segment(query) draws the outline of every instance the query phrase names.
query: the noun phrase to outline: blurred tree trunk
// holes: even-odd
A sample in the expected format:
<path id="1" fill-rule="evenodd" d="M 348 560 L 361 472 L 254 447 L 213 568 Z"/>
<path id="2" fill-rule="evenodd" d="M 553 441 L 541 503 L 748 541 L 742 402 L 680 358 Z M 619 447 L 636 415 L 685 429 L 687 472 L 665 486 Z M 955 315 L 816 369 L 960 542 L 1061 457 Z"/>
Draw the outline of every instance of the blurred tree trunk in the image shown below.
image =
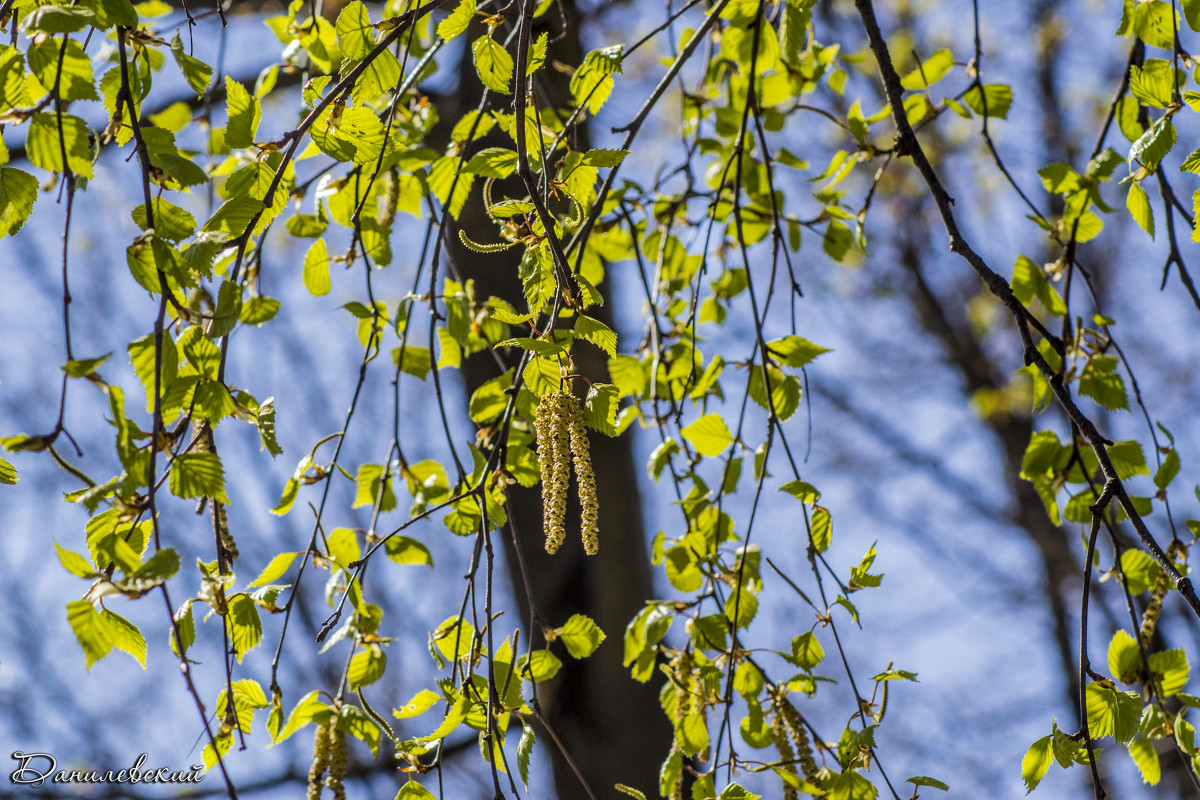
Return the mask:
<path id="1" fill-rule="evenodd" d="M 545 625 L 560 626 L 575 612 L 592 617 L 608 637 L 593 657 L 582 661 L 566 658 L 556 680 L 541 687 L 542 711 L 589 786 L 598 797 L 611 796 L 613 783 L 621 782 L 655 795 L 659 768 L 671 741 L 671 731 L 661 711 L 655 687 L 634 683 L 622 664 L 624 627 L 654 592 L 640 508 L 636 466 L 629 435 L 615 440 L 594 432 L 590 436 L 600 502 L 600 555 L 586 557 L 575 529 L 556 556 L 544 552 L 540 490 L 512 486 L 509 514 L 517 531 L 519 555 L 510 536 L 503 536 L 507 568 L 525 627 L 531 611 L 521 568 L 523 558 L 535 607 Z M 517 272 L 520 248 L 487 256 L 465 250 L 457 236 L 459 226 L 475 241 L 495 241 L 496 225 L 486 216 L 478 187 L 447 236 L 450 256 L 463 278 L 475 281 L 476 298 L 502 297 L 520 309 L 525 303 Z M 560 3 L 567 16 L 565 29 L 556 10 L 537 21 L 545 25 L 552 40 L 549 65 L 539 73 L 538 101 L 568 106 L 568 78 L 552 66 L 555 60 L 573 65 L 581 62 L 580 20 L 574 0 Z M 440 119 L 448 127 L 480 103 L 482 90 L 467 47 L 458 67 L 459 87 L 439 104 Z M 563 800 L 589 796 L 544 729 L 537 732 L 555 756 L 553 766 L 557 795 Z M 468 394 L 501 372 L 491 354 L 479 353 L 464 361 L 462 370 Z M 609 381 L 606 357 L 596 348 L 585 345 L 572 354 L 579 372 L 598 382 Z M 494 196 L 525 196 L 515 180 L 496 184 Z M 589 309 L 589 313 L 613 327 L 611 306 Z M 491 110 L 510 111 L 511 96 L 495 96 Z M 493 145 L 512 146 L 510 141 L 498 136 L 475 143 L 475 148 Z M 586 147 L 587 129 L 580 125 L 573 146 Z M 578 520 L 578 504 L 573 491 L 567 520 Z M 483 30 L 481 25 L 463 37 L 468 43 Z"/>

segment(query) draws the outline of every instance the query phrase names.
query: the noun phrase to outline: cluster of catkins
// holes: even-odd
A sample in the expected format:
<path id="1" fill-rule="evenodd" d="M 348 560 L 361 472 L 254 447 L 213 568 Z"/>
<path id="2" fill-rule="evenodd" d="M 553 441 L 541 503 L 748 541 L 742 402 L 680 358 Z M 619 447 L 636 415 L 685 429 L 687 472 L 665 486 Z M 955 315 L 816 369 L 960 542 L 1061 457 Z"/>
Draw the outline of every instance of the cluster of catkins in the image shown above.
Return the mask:
<path id="1" fill-rule="evenodd" d="M 581 534 L 586 554 L 593 555 L 598 552 L 598 500 L 582 405 L 579 399 L 567 392 L 557 391 L 543 395 L 536 411 L 535 426 L 539 455 L 543 503 L 545 544 L 547 552 L 554 554 L 565 540 L 566 502 L 572 462 L 574 466 L 581 506 Z"/>
<path id="2" fill-rule="evenodd" d="M 336 717 L 325 725 L 318 725 L 314 737 L 313 759 L 310 768 L 307 793 L 307 800 L 320 800 L 323 786 L 328 786 L 332 790 L 335 800 L 345 800 L 344 781 L 347 763 L 347 748 L 344 731 L 337 729 Z M 328 777 L 324 776 L 328 769 Z"/>
<path id="3" fill-rule="evenodd" d="M 776 746 L 781 758 L 782 769 L 795 774 L 795 763 L 799 763 L 805 780 L 815 786 L 820 787 L 819 771 L 814 757 L 813 746 L 799 711 L 786 699 L 779 695 L 772 695 L 773 718 L 770 724 Z M 785 783 L 784 794 L 785 800 L 795 800 L 798 796 L 796 790 Z M 791 745 L 795 741 L 795 750 Z"/>

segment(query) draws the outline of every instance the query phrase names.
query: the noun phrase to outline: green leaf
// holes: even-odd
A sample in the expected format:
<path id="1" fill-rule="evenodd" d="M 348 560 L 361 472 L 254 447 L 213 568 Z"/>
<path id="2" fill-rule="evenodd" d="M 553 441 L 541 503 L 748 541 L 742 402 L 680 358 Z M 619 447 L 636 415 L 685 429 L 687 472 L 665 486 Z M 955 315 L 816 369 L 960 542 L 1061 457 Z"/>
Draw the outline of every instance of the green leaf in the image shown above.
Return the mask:
<path id="1" fill-rule="evenodd" d="M 178 343 L 178 349 L 182 351 L 187 361 L 202 376 L 215 379 L 219 371 L 221 356 L 221 350 L 205 336 L 203 330 L 199 327 L 193 326 L 185 331 L 180 337 Z"/>
<path id="2" fill-rule="evenodd" d="M 374 506 L 378 497 L 380 504 L 380 512 L 387 512 L 393 510 L 396 506 L 396 500 L 392 484 L 391 472 L 384 465 L 376 464 L 363 464 L 359 468 L 356 478 L 356 494 L 352 507 L 356 508 L 365 506 L 370 507 Z"/>
<path id="3" fill-rule="evenodd" d="M 761 796 L 750 792 L 736 783 L 731 783 L 724 788 L 718 797 L 718 800 L 758 800 Z M 868 800 L 867 796 L 859 794 L 847 795 L 842 796 L 842 800 Z M 832 786 L 829 797 L 833 799 L 833 791 Z M 850 774 L 857 776 L 861 780 L 866 781 L 855 773 Z"/>
<path id="4" fill-rule="evenodd" d="M 905 780 L 917 786 L 927 786 L 948 792 L 949 787 L 946 783 L 931 777 L 925 776 L 913 776 Z"/>
<path id="5" fill-rule="evenodd" d="M 1109 672 L 1118 680 L 1128 685 L 1137 682 L 1141 668 L 1141 652 L 1135 639 L 1123 630 L 1117 630 L 1110 642 L 1108 653 L 1108 664 Z"/>
<path id="6" fill-rule="evenodd" d="M 171 50 L 174 59 L 189 86 L 195 93 L 197 97 L 202 97 L 207 91 L 212 78 L 213 68 L 202 61 L 186 53 L 180 34 L 177 29 L 171 43 Z"/>
<path id="7" fill-rule="evenodd" d="M 37 196 L 38 181 L 34 177 L 16 168 L 0 167 L 0 237 L 12 235 L 18 232 L 29 217 Z"/>
<path id="8" fill-rule="evenodd" d="M 88 141 L 90 130 L 83 119 L 69 114 L 35 113 L 31 119 L 26 139 L 26 148 L 30 162 L 36 166 L 48 171 L 62 173 L 67 167 L 76 174 L 89 179 L 93 177 L 92 153 Z M 64 166 L 63 153 L 65 149 L 66 161 Z"/>
<path id="9" fill-rule="evenodd" d="M 426 736 L 418 737 L 417 741 L 434 741 L 445 738 L 448 734 L 454 731 L 466 719 L 470 709 L 470 704 L 467 699 L 459 696 L 447 711 L 441 723 L 435 730 Z"/>
<path id="10" fill-rule="evenodd" d="M 954 56 L 948 49 L 940 49 L 924 60 L 918 66 L 901 78 L 902 87 L 909 90 L 922 90 L 944 78 L 954 66 Z"/>
<path id="11" fill-rule="evenodd" d="M 830 545 L 832 536 L 831 514 L 825 507 L 816 506 L 813 510 L 811 521 L 811 526 L 813 546 L 820 552 L 824 552 Z"/>
<path id="12" fill-rule="evenodd" d="M 229 149 L 244 148 L 253 146 L 261 114 L 261 108 L 258 100 L 250 94 L 243 85 L 226 75 L 227 107 L 228 119 L 225 134 L 225 144 Z"/>
<path id="13" fill-rule="evenodd" d="M 974 111 L 978 114 L 994 118 L 1006 119 L 1013 100 L 1013 93 L 1011 87 L 1005 84 L 985 84 L 981 93 L 979 86 L 973 86 L 963 95 L 963 101 Z"/>
<path id="14" fill-rule="evenodd" d="M 275 555 L 254 581 L 248 584 L 246 588 L 254 588 L 271 584 L 281 577 L 288 571 L 299 552 L 284 552 Z"/>
<path id="15" fill-rule="evenodd" d="M 824 353 L 831 352 L 830 348 L 824 348 L 798 336 L 790 335 L 785 337 L 768 342 L 768 350 L 772 357 L 780 360 L 787 366 L 798 368 L 803 367 Z"/>
<path id="16" fill-rule="evenodd" d="M 615 436 L 619 434 L 617 419 L 618 408 L 620 399 L 620 390 L 612 384 L 595 383 L 590 387 L 584 402 L 584 419 L 588 427 L 601 432 L 608 436 Z M 629 416 L 623 419 L 630 420 Z M 632 410 L 627 407 L 626 411 Z"/>
<path id="17" fill-rule="evenodd" d="M 793 375 L 785 375 L 782 371 L 770 366 L 767 371 L 771 387 L 770 399 L 764 389 L 763 369 L 756 365 L 751 367 L 751 373 L 748 385 L 749 395 L 759 406 L 774 413 L 780 421 L 788 421 L 798 409 L 801 401 L 802 385 L 799 379 Z"/>
<path id="18" fill-rule="evenodd" d="M 366 58 L 375 45 L 371 24 L 367 10 L 360 0 L 354 0 L 343 7 L 335 26 L 338 45 L 346 57 L 357 61 Z"/>
<path id="19" fill-rule="evenodd" d="M 308 249 L 303 262 L 303 271 L 302 276 L 305 287 L 313 296 L 322 296 L 329 293 L 331 286 L 329 267 L 330 260 L 324 239 L 318 237 Z"/>
<path id="20" fill-rule="evenodd" d="M 710 740 L 704 715 L 697 712 L 686 715 L 675 727 L 675 740 L 683 752 L 689 756 L 694 756 L 709 746 Z"/>
<path id="21" fill-rule="evenodd" d="M 227 627 L 237 660 L 240 664 L 246 653 L 260 643 L 262 636 L 262 627 L 256 604 L 250 596 L 245 594 L 237 594 L 230 599 L 226 619 Z"/>
<path id="22" fill-rule="evenodd" d="M 29 49 L 28 56 L 30 69 L 44 87 L 53 87 L 57 78 L 59 97 L 64 100 L 99 100 L 101 96 L 96 92 L 91 62 L 80 42 L 68 39 L 65 54 L 59 39 L 51 38 Z"/>
<path id="23" fill-rule="evenodd" d="M 529 656 L 521 656 L 518 660 L 518 668 L 519 674 L 539 683 L 552 679 L 561 668 L 563 662 L 547 649 L 533 651 Z"/>
<path id="24" fill-rule="evenodd" d="M 1186 653 L 1183 649 L 1173 649 L 1150 654 L 1148 658 L 1149 667 L 1159 692 L 1161 696 L 1170 697 L 1178 694 L 1186 685 L 1189 673 L 1189 668 Z"/>
<path id="25" fill-rule="evenodd" d="M 514 370 L 510 369 L 503 374 L 485 382 L 473 393 L 469 403 L 469 415 L 471 420 L 480 424 L 487 424 L 499 419 L 504 412 L 508 405 L 509 397 L 508 393 L 512 385 Z"/>
<path id="26" fill-rule="evenodd" d="M 580 314 L 577 318 L 574 328 L 574 332 L 577 338 L 585 339 L 598 347 L 611 357 L 616 357 L 617 334 L 603 323 L 590 317 Z"/>
<path id="27" fill-rule="evenodd" d="M 485 34 L 473 42 L 472 49 L 475 67 L 481 81 L 488 89 L 503 94 L 510 94 L 513 76 L 514 64 L 512 57 L 502 45 Z"/>
<path id="28" fill-rule="evenodd" d="M 621 149 L 592 149 L 583 154 L 580 166 L 592 166 L 600 168 L 610 168 L 619 166 L 630 153 L 630 151 Z"/>
<path id="29" fill-rule="evenodd" d="M 748 627 L 756 616 L 759 603 L 758 597 L 747 589 L 741 588 L 730 593 L 726 598 L 724 609 L 725 617 L 738 628 Z"/>
<path id="30" fill-rule="evenodd" d="M 564 626 L 555 630 L 559 639 L 567 649 L 571 656 L 577 659 L 590 657 L 605 639 L 605 634 L 591 618 L 581 614 L 575 614 L 570 617 Z"/>
<path id="31" fill-rule="evenodd" d="M 744 660 L 737 668 L 734 679 L 733 688 L 743 697 L 748 700 L 756 699 L 761 692 L 764 685 L 764 679 L 760 670 L 753 664 Z M 719 626 L 723 632 L 726 627 L 722 619 Z"/>
<path id="32" fill-rule="evenodd" d="M 445 40 L 449 41 L 465 32 L 468 28 L 475 13 L 476 5 L 476 0 L 461 0 L 457 6 L 437 27 L 437 33 Z"/>
<path id="33" fill-rule="evenodd" d="M 97 10 L 101 28 L 106 29 L 117 25 L 134 28 L 140 24 L 139 12 L 133 6 L 130 0 L 100 0 Z M 138 5 L 146 17 L 153 16 L 148 11 L 148 3 L 142 3 Z M 160 10 L 158 16 L 170 12 Z"/>
<path id="34" fill-rule="evenodd" d="M 1127 208 L 1133 218 L 1144 231 L 1153 239 L 1155 235 L 1155 230 L 1153 213 L 1147 193 L 1138 182 L 1132 182 L 1127 195 Z"/>
<path id="35" fill-rule="evenodd" d="M 1166 489 L 1178 473 L 1180 469 L 1180 460 L 1176 449 L 1171 449 L 1166 455 L 1161 463 L 1156 470 L 1153 479 L 1155 486 L 1160 489 Z"/>
<path id="36" fill-rule="evenodd" d="M 1158 754 L 1151 739 L 1143 737 L 1130 742 L 1128 746 L 1129 753 L 1140 773 L 1144 782 L 1153 786 L 1158 784 L 1161 778 L 1161 766 Z"/>
<path id="37" fill-rule="evenodd" d="M 44 5 L 37 8 L 24 19 L 24 26 L 27 32 L 42 32 L 50 34 L 73 33 L 99 24 L 96 13 L 92 8 L 83 5 L 72 7 L 66 7 L 50 5 Z"/>
<path id="38" fill-rule="evenodd" d="M 260 438 L 262 448 L 266 450 L 273 459 L 280 455 L 283 451 L 276 439 L 275 426 L 276 413 L 272 398 L 267 398 L 259 407 L 255 413 L 255 422 Z"/>
<path id="39" fill-rule="evenodd" d="M 106 609 L 101 614 L 107 627 L 112 640 L 113 646 L 134 658 L 143 669 L 145 669 L 146 651 L 146 643 L 144 637 L 139 629 L 123 617 Z"/>
<path id="40" fill-rule="evenodd" d="M 386 540 L 384 545 L 385 551 L 389 558 L 399 564 L 433 566 L 433 560 L 429 549 L 419 541 L 403 535 L 395 535 Z"/>
<path id="41" fill-rule="evenodd" d="M 1053 751 L 1052 736 L 1045 736 L 1034 742 L 1025 753 L 1021 763 L 1022 777 L 1028 793 L 1033 791 L 1045 775 L 1054 759 Z"/>
<path id="42" fill-rule="evenodd" d="M 182 642 L 182 653 L 186 654 L 187 650 L 195 642 L 195 625 L 192 610 L 192 601 L 188 600 L 179 608 L 173 616 L 175 625 L 169 632 L 169 640 L 172 651 L 177 656 L 181 655 L 180 649 L 177 645 L 175 629 L 178 630 L 179 637 Z"/>
<path id="43" fill-rule="evenodd" d="M 813 632 L 807 632 L 793 639 L 792 646 L 792 658 L 796 664 L 810 671 L 822 661 L 824 656 L 824 650 Z"/>
<path id="44" fill-rule="evenodd" d="M 1097 682 L 1092 682 L 1086 686 L 1086 705 L 1090 732 L 1093 737 L 1098 738 L 1111 735 L 1121 744 L 1129 742 L 1137 732 L 1142 711 L 1141 695 L 1137 692 L 1122 692 L 1111 686 L 1107 686 Z"/>
<path id="45" fill-rule="evenodd" d="M 614 82 L 613 75 L 622 73 L 623 45 L 619 44 L 613 46 L 589 52 L 580 66 L 572 76 L 569 87 L 574 105 L 586 105 L 588 112 L 594 115 L 599 112 L 611 94 Z"/>
<path id="46" fill-rule="evenodd" d="M 319 700 L 320 691 L 313 690 L 298 702 L 289 715 L 286 723 L 274 738 L 274 743 L 277 744 L 287 739 L 302 727 L 311 722 L 322 725 L 329 721 L 333 714 L 333 709 Z"/>
<path id="47" fill-rule="evenodd" d="M 62 368 L 68 377 L 75 378 L 82 378 L 90 376 L 96 373 L 98 367 L 108 361 L 112 354 L 111 352 L 98 357 L 85 359 L 73 359 L 68 361 Z"/>
<path id="48" fill-rule="evenodd" d="M 1146 475 L 1150 474 L 1140 442 L 1136 440 L 1123 440 L 1107 446 L 1107 450 L 1109 457 L 1118 476 L 1123 481 L 1138 475 Z"/>
<path id="49" fill-rule="evenodd" d="M 1169 2 L 1139 2 L 1134 7 L 1130 26 L 1133 33 L 1146 44 L 1161 49 L 1172 50 L 1176 31 L 1173 4 Z"/>
<path id="50" fill-rule="evenodd" d="M 1135 549 L 1127 549 L 1122 554 L 1120 561 L 1121 573 L 1124 577 L 1128 591 L 1132 594 L 1140 594 L 1150 589 L 1161 575 L 1162 571 L 1157 562 L 1148 554 L 1143 551 Z"/>
<path id="51" fill-rule="evenodd" d="M 152 199 L 153 228 L 156 236 L 174 243 L 190 237 L 196 231 L 196 221 L 193 215 L 181 208 L 159 197 Z M 146 214 L 146 207 L 144 203 L 135 207 L 132 212 L 133 221 L 144 231 L 151 227 Z"/>
<path id="52" fill-rule="evenodd" d="M 428 689 L 422 689 L 406 704 L 398 709 L 393 709 L 393 716 L 399 719 L 411 718 L 422 714 L 442 699 L 440 695 Z"/>
<path id="53" fill-rule="evenodd" d="M 67 603 L 67 616 L 72 629 L 85 655 L 87 669 L 109 653 L 114 645 L 114 632 L 107 620 L 98 613 L 91 603 L 84 599 Z"/>
<path id="54" fill-rule="evenodd" d="M 16 468 L 10 463 L 3 459 L 0 459 L 0 484 L 12 485 L 16 484 L 19 480 Z"/>
<path id="55" fill-rule="evenodd" d="M 61 547 L 55 542 L 56 551 L 61 565 L 69 572 L 81 578 L 91 578 L 99 574 L 97 570 L 88 559 L 79 554 Z"/>
<path id="56" fill-rule="evenodd" d="M 518 756 L 517 758 L 518 770 L 524 785 L 528 794 L 529 765 L 535 742 L 535 733 L 533 728 L 526 723 L 523 727 L 522 735 L 518 744 Z"/>
<path id="57" fill-rule="evenodd" d="M 371 645 L 353 656 L 350 662 L 347 674 L 347 679 L 351 690 L 373 683 L 383 676 L 386 668 L 387 657 L 382 648 L 377 645 Z"/>
<path id="58" fill-rule="evenodd" d="M 816 503 L 816 501 L 821 499 L 821 492 L 818 492 L 816 487 L 802 481 L 789 481 L 779 488 L 779 492 L 786 492 L 791 495 L 802 503 Z"/>
<path id="59" fill-rule="evenodd" d="M 170 473 L 169 488 L 171 494 L 181 498 L 211 497 L 226 505 L 230 504 L 225 489 L 223 468 L 217 454 L 209 452 L 183 452 L 173 461 Z"/>
<path id="60" fill-rule="evenodd" d="M 543 66 L 545 62 L 548 48 L 548 33 L 543 31 L 531 42 L 527 57 L 526 75 L 531 75 Z"/>
<path id="61" fill-rule="evenodd" d="M 428 348 L 407 343 L 402 347 L 393 348 L 393 361 L 404 373 L 412 375 L 421 380 L 425 380 L 432 367 L 432 355 Z"/>
<path id="62" fill-rule="evenodd" d="M 178 553 L 173 548 L 164 548 L 157 552 L 143 564 L 128 575 L 126 579 L 118 583 L 121 589 L 132 594 L 142 594 L 160 585 L 172 577 L 178 572 L 180 561 Z"/>
<path id="63" fill-rule="evenodd" d="M 836 218 L 830 220 L 826 229 L 822 244 L 824 252 L 837 262 L 842 263 L 854 242 L 854 235 L 850 228 Z"/>
<path id="64" fill-rule="evenodd" d="M 1181 0 L 1181 8 L 1183 16 L 1187 22 L 1188 26 L 1195 31 L 1200 31 L 1200 0 Z"/>
<path id="65" fill-rule="evenodd" d="M 1020 255 L 1014 265 L 1011 287 L 1015 296 L 1025 305 L 1029 305 L 1036 297 L 1047 311 L 1057 316 L 1065 315 L 1067 307 L 1060 294 L 1047 279 L 1044 270 L 1024 255 Z"/>
<path id="66" fill-rule="evenodd" d="M 264 205 L 261 200 L 245 196 L 235 196 L 224 202 L 204 225 L 202 230 L 208 232 L 227 232 L 232 237 L 241 236 L 246 230 L 253 218 L 264 210 Z"/>
<path id="67" fill-rule="evenodd" d="M 711 413 L 701 417 L 681 431 L 683 436 L 702 456 L 714 457 L 724 452 L 734 441 L 733 437 L 721 416 L 715 413 Z"/>
<path id="68" fill-rule="evenodd" d="M 1166 108 L 1171 105 L 1175 76 L 1175 69 L 1171 63 L 1162 59 L 1146 59 L 1141 66 L 1135 65 L 1130 66 L 1129 88 L 1132 96 L 1145 105 L 1160 108 Z M 1165 122 L 1169 125 L 1169 121 L 1164 117 L 1158 124 Z"/>
<path id="69" fill-rule="evenodd" d="M 1162 159 L 1167 155 L 1176 143 L 1176 132 L 1174 126 L 1169 118 L 1164 117 L 1149 128 L 1131 147 L 1128 158 L 1128 162 L 1131 172 L 1134 168 L 1134 161 L 1139 162 L 1148 170 L 1152 171 L 1157 168 Z"/>
<path id="70" fill-rule="evenodd" d="M 1049 430 L 1043 430 L 1033 434 L 1023 456 L 1020 477 L 1027 480 L 1033 480 L 1065 468 L 1070 459 L 1071 449 L 1062 445 L 1055 433 Z"/>
<path id="71" fill-rule="evenodd" d="M 436 796 L 420 783 L 410 779 L 400 789 L 395 800 L 436 800 Z"/>
<path id="72" fill-rule="evenodd" d="M 480 151 L 470 158 L 464 167 L 466 172 L 490 178 L 507 178 L 516 170 L 518 161 L 516 152 L 507 148 L 499 147 L 489 147 Z"/>

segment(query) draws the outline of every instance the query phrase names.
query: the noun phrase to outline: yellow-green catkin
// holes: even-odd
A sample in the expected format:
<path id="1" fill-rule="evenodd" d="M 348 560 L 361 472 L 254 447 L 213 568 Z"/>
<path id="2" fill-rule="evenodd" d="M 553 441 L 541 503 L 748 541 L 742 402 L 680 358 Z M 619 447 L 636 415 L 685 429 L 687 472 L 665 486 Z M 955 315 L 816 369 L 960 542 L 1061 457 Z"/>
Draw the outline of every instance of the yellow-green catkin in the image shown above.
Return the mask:
<path id="1" fill-rule="evenodd" d="M 546 552 L 555 553 L 565 540 L 566 501 L 572 465 L 575 472 L 581 506 L 581 535 L 586 554 L 595 555 L 598 551 L 598 499 L 582 402 L 569 392 L 557 391 L 543 395 L 536 411 L 534 425 L 537 441 L 543 503 L 543 525 Z"/>
<path id="2" fill-rule="evenodd" d="M 812 744 L 800 714 L 796 708 L 785 698 L 779 698 L 776 702 L 777 714 L 783 717 L 784 723 L 794 742 L 803 774 L 808 782 L 819 787 L 818 768 L 814 757 Z"/>
<path id="3" fill-rule="evenodd" d="M 565 394 L 563 402 L 566 407 L 570 447 L 575 471 L 581 507 L 581 535 L 585 551 L 590 556 L 598 553 L 598 498 L 582 404 L 574 395 Z"/>
<path id="4" fill-rule="evenodd" d="M 535 432 L 537 437 L 543 507 L 543 526 L 546 552 L 554 554 L 565 540 L 565 521 L 567 492 L 569 480 L 569 446 L 561 392 L 554 392 L 544 396 L 538 406 L 535 417 Z"/>
<path id="5" fill-rule="evenodd" d="M 337 728 L 336 721 L 330 721 L 329 726 L 330 750 L 329 773 L 325 783 L 332 791 L 334 800 L 345 800 L 344 778 L 346 773 L 348 751 L 344 732 Z"/>
<path id="6" fill-rule="evenodd" d="M 797 775 L 795 766 L 796 760 L 795 752 L 790 742 L 788 729 L 785 717 L 780 711 L 778 704 L 776 704 L 771 726 L 774 741 L 781 760 L 780 769 L 793 775 Z M 783 800 L 798 800 L 798 793 L 796 789 L 785 781 L 783 785 Z"/>
<path id="7" fill-rule="evenodd" d="M 313 755 L 308 778 L 307 800 L 319 800 L 322 790 L 324 773 L 329 767 L 331 751 L 331 744 L 328 726 L 317 726 L 314 736 Z"/>
<path id="8" fill-rule="evenodd" d="M 1165 572 L 1160 571 L 1151 590 L 1151 597 L 1143 614 L 1140 632 L 1140 638 L 1143 649 L 1149 649 L 1161 611 L 1165 596 L 1170 587 L 1170 579 Z M 1166 553 L 1169 560 L 1174 562 L 1182 549 L 1179 541 L 1173 541 L 1168 547 Z"/>
<path id="9" fill-rule="evenodd" d="M 376 218 L 381 228 L 385 230 L 390 230 L 394 222 L 400 198 L 400 182 L 397 169 L 393 168 L 380 176 L 380 180 L 383 184 L 383 190 L 377 210 Z"/>

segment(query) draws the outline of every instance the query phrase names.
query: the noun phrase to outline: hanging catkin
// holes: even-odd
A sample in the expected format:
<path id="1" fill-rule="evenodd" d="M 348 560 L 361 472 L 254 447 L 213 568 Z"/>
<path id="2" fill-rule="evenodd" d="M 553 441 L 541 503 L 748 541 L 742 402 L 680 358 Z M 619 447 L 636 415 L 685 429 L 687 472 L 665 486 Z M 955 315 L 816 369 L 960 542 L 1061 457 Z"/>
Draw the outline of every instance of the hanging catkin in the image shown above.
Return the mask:
<path id="1" fill-rule="evenodd" d="M 543 529 L 545 537 L 545 548 L 548 553 L 554 554 L 565 540 L 565 529 L 566 500 L 569 477 L 568 437 L 565 418 L 562 412 L 561 393 L 555 392 L 544 396 L 538 406 L 535 417 L 535 430 L 537 438 L 542 485 L 543 515 Z"/>
<path id="2" fill-rule="evenodd" d="M 572 463 L 575 471 L 581 506 L 581 535 L 586 554 L 593 555 L 598 552 L 598 498 L 582 404 L 579 399 L 567 392 L 559 391 L 543 395 L 536 411 L 534 425 L 538 444 L 543 504 L 543 525 L 546 552 L 556 553 L 565 538 L 566 499 Z"/>
<path id="3" fill-rule="evenodd" d="M 795 764 L 796 756 L 791 744 L 785 718 L 776 704 L 774 714 L 771 721 L 771 729 L 775 745 L 781 760 L 780 769 L 793 775 L 797 775 Z M 795 787 L 784 781 L 783 786 L 783 800 L 798 800 L 798 793 Z"/>
<path id="4" fill-rule="evenodd" d="M 1151 590 L 1151 596 L 1142 618 L 1139 638 L 1143 649 L 1149 649 L 1166 594 L 1170 586 L 1170 580 L 1166 573 L 1160 570 Z M 1178 556 L 1182 548 L 1178 541 L 1173 541 L 1168 547 L 1166 553 L 1169 560 L 1173 562 Z"/>
<path id="5" fill-rule="evenodd" d="M 572 395 L 564 394 L 563 402 L 569 412 L 567 416 L 570 446 L 576 477 L 581 507 L 581 535 L 585 551 L 590 556 L 598 553 L 598 499 L 594 472 L 592 464 L 582 405 L 579 399 Z"/>
<path id="6" fill-rule="evenodd" d="M 313 755 L 308 778 L 307 800 L 319 800 L 322 790 L 324 773 L 329 766 L 331 746 L 328 726 L 317 725 L 314 736 Z"/>
<path id="7" fill-rule="evenodd" d="M 814 757 L 812 744 L 799 711 L 785 698 L 780 697 L 776 701 L 776 713 L 783 717 L 784 723 L 794 742 L 803 774 L 808 782 L 819 787 L 818 768 Z"/>
<path id="8" fill-rule="evenodd" d="M 347 748 L 344 732 L 338 729 L 336 719 L 329 723 L 330 753 L 329 774 L 326 780 L 326 785 L 332 790 L 334 800 L 345 800 L 345 793 L 344 780 L 347 764 Z"/>

